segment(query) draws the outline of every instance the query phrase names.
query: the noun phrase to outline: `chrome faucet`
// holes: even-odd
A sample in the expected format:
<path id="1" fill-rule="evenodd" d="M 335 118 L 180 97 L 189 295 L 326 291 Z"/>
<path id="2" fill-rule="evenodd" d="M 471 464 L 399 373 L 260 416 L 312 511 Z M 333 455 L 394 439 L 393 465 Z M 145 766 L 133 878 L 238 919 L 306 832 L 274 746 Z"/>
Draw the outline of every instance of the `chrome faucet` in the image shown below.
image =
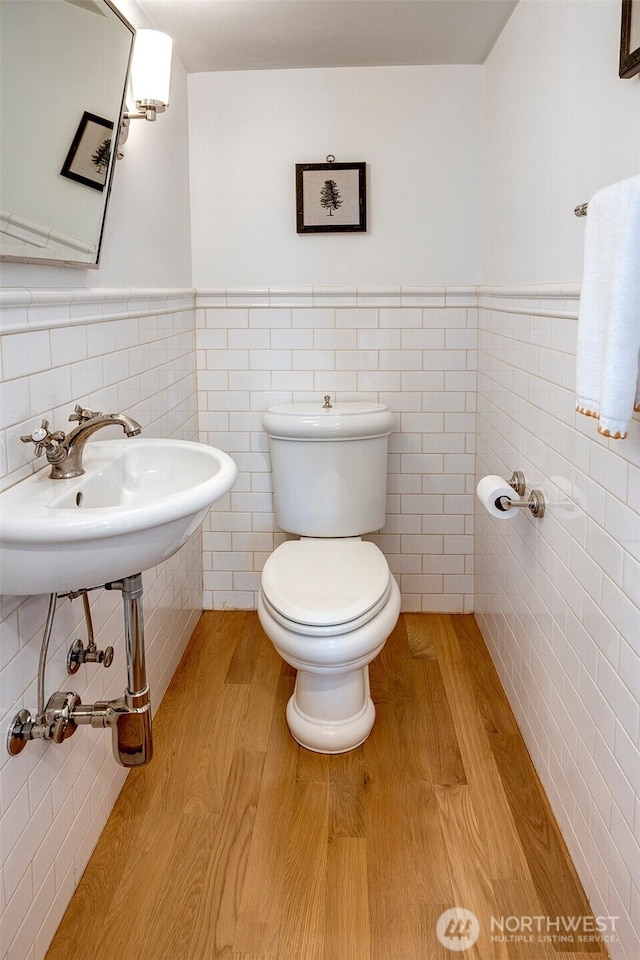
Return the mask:
<path id="1" fill-rule="evenodd" d="M 78 421 L 78 425 L 68 435 L 61 431 L 49 432 L 49 424 L 47 420 L 43 420 L 40 428 L 36 428 L 30 435 L 21 437 L 22 443 L 34 442 L 36 457 L 46 451 L 47 460 L 51 465 L 50 479 L 69 479 L 83 474 L 82 458 L 84 447 L 88 439 L 99 429 L 114 425 L 120 425 L 128 437 L 139 436 L 142 428 L 136 421 L 124 414 L 104 414 L 76 405 L 74 413 L 70 415 L 69 421 Z"/>

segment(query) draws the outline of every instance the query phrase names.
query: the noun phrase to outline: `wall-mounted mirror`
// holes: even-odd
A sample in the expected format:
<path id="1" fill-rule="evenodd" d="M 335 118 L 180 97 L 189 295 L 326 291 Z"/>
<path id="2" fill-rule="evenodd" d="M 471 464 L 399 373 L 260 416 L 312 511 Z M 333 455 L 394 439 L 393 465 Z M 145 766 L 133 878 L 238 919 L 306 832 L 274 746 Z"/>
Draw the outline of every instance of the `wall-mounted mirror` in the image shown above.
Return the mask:
<path id="1" fill-rule="evenodd" d="M 24 262 L 42 262 L 97 266 L 115 162 L 117 138 L 135 31 L 108 0 L 0 0 L 0 259 Z"/>

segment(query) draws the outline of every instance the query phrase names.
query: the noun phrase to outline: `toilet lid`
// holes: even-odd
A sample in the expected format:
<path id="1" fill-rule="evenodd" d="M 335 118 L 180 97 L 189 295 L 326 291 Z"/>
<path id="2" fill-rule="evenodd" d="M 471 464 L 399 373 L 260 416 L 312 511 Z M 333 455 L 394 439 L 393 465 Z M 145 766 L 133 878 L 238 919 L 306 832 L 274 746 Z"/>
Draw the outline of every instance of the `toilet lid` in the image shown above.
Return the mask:
<path id="1" fill-rule="evenodd" d="M 386 559 L 375 544 L 358 538 L 328 539 L 304 539 L 285 542 L 269 557 L 263 570 L 261 582 L 264 597 L 274 609 L 289 621 L 312 626 L 332 626 L 355 620 L 375 606 L 389 588 L 390 573 Z"/>

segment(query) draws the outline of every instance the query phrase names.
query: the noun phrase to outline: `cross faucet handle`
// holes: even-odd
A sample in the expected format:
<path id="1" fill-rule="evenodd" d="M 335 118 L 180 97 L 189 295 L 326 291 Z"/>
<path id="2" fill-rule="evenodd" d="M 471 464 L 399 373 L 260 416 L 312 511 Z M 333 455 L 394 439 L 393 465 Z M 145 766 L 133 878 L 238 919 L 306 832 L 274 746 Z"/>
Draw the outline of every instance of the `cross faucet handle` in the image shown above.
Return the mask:
<path id="1" fill-rule="evenodd" d="M 93 411 L 87 408 L 83 408 L 80 404 L 75 404 L 74 413 L 69 416 L 69 421 L 77 421 L 82 423 L 95 417 L 102 416 L 102 412 Z"/>
<path id="2" fill-rule="evenodd" d="M 41 456 L 44 450 L 49 450 L 54 448 L 54 442 L 62 442 L 65 438 L 65 434 L 61 431 L 57 431 L 53 433 L 49 433 L 49 420 L 43 419 L 41 427 L 34 429 L 30 435 L 22 436 L 20 438 L 22 442 L 27 443 L 32 442 L 35 446 L 35 454 L 37 457 Z"/>

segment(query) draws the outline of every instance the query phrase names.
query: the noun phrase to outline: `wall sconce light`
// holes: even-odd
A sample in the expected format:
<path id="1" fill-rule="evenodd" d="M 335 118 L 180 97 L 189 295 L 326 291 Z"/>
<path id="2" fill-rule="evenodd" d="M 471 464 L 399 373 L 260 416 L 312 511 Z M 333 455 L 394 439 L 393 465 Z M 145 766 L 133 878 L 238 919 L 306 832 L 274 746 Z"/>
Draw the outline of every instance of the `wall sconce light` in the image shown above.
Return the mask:
<path id="1" fill-rule="evenodd" d="M 172 51 L 172 38 L 166 34 L 155 30 L 141 29 L 136 32 L 131 71 L 131 88 L 138 112 L 124 112 L 121 124 L 118 142 L 119 147 L 127 141 L 129 122 L 134 119 L 144 119 L 155 122 L 157 114 L 164 112 L 169 103 Z M 123 155 L 118 153 L 119 159 Z"/>

